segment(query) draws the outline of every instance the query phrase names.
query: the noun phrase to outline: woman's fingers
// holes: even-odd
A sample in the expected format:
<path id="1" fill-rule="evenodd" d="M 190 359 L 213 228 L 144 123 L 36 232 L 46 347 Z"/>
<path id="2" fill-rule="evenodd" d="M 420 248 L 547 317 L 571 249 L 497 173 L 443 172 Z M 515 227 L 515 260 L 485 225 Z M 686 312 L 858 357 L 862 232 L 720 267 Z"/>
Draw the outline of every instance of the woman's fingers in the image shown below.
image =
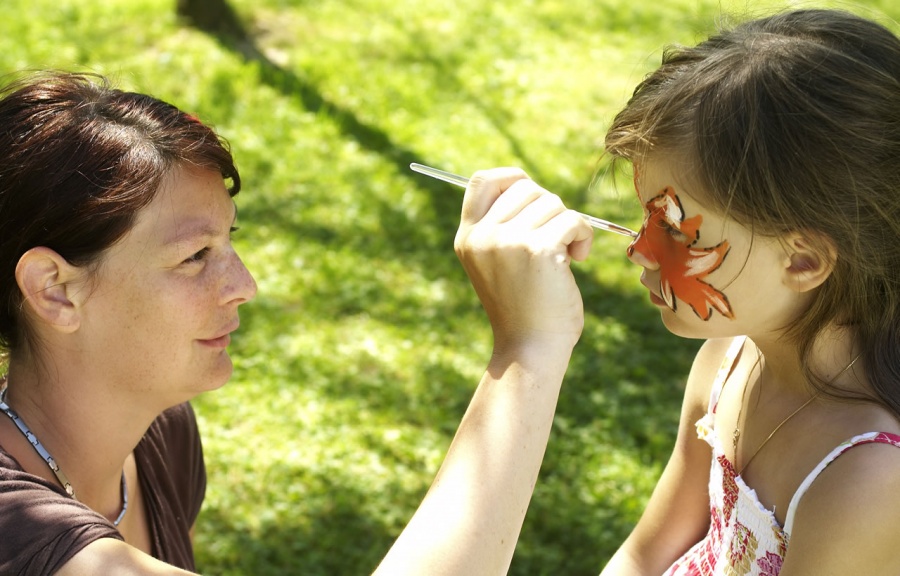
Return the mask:
<path id="1" fill-rule="evenodd" d="M 583 260 L 589 253 L 593 235 L 592 230 L 579 214 L 567 209 L 559 198 L 543 189 L 515 169 L 496 169 L 477 173 L 470 182 L 464 205 L 462 222 L 456 239 L 456 250 L 489 317 L 498 339 L 519 341 L 536 337 L 578 337 L 583 324 L 583 310 L 580 294 L 569 266 L 570 259 Z"/>
<path id="2" fill-rule="evenodd" d="M 501 195 L 516 182 L 529 178 L 525 172 L 517 168 L 496 168 L 489 170 L 476 172 L 470 179 L 464 196 L 461 223 L 465 225 L 471 225 L 482 220 Z"/>
<path id="3" fill-rule="evenodd" d="M 582 261 L 586 259 L 590 252 L 594 235 L 591 227 L 580 214 L 572 210 L 565 209 L 542 225 L 543 232 L 547 235 L 548 242 L 553 242 L 566 247 L 568 256 L 577 261 Z"/>
<path id="4" fill-rule="evenodd" d="M 591 229 L 576 212 L 567 209 L 559 197 L 543 189 L 527 177 L 524 172 L 516 168 L 497 168 L 478 172 L 470 179 L 463 205 L 462 217 L 458 236 L 465 238 L 472 234 L 477 224 L 481 229 L 479 236 L 488 238 L 490 242 L 504 243 L 504 235 L 509 242 L 522 242 L 515 235 L 547 227 L 534 237 L 550 243 L 560 243 L 568 247 L 567 251 L 575 260 L 583 260 L 589 253 L 593 234 Z"/>

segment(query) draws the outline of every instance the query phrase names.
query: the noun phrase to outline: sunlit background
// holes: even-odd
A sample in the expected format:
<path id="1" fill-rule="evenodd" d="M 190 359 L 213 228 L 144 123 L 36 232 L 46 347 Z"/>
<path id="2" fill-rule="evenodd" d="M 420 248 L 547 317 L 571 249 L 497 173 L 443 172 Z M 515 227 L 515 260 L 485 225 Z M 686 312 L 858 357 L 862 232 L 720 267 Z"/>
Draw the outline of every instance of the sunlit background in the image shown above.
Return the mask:
<path id="1" fill-rule="evenodd" d="M 546 0 L 424 2 L 420 0 L 228 0 L 240 26 L 213 32 L 176 16 L 175 0 L 4 0 L 0 22 L 0 73 L 47 67 L 101 72 L 123 87 L 151 93 L 197 115 L 230 141 L 244 179 L 236 244 L 260 284 L 258 299 L 244 308 L 241 331 L 232 344 L 236 375 L 226 388 L 195 400 L 205 444 L 210 484 L 196 539 L 199 570 L 207 574 L 367 574 L 376 566 L 428 488 L 490 354 L 490 328 L 452 250 L 462 191 L 408 171 L 415 161 L 463 174 L 494 165 L 518 165 L 576 209 L 637 228 L 639 211 L 625 173 L 612 174 L 601 155 L 604 130 L 635 84 L 656 64 L 666 43 L 693 43 L 730 18 L 760 15 L 787 3 L 692 0 Z M 667 334 L 624 254 L 625 238 L 599 232 L 591 259 L 574 267 L 586 304 L 587 323 L 563 390 L 547 455 L 510 572 L 516 575 L 595 575 L 630 530 L 663 467 L 674 439 L 683 384 L 698 343 Z M 795 3 L 791 6 L 839 6 L 879 20 L 897 30 L 900 8 L 894 0 L 855 3 Z"/>

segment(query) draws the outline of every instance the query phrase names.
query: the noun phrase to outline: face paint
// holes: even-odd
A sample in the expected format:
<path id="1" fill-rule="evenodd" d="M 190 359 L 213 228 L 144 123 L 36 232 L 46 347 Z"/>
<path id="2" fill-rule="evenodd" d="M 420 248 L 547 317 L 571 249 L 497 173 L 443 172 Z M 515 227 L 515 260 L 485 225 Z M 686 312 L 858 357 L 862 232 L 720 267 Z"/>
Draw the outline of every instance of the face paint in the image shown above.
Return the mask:
<path id="1" fill-rule="evenodd" d="M 636 251 L 644 257 L 659 264 L 660 277 L 660 296 L 672 310 L 676 310 L 676 298 L 688 304 L 702 320 L 709 320 L 714 309 L 730 320 L 734 317 L 727 296 L 702 280 L 721 265 L 730 247 L 726 240 L 711 248 L 695 248 L 699 238 L 699 229 L 703 218 L 700 214 L 686 219 L 679 199 L 671 187 L 666 187 L 662 193 L 648 201 L 645 205 L 648 215 L 637 237 L 628 248 L 629 257 Z"/>

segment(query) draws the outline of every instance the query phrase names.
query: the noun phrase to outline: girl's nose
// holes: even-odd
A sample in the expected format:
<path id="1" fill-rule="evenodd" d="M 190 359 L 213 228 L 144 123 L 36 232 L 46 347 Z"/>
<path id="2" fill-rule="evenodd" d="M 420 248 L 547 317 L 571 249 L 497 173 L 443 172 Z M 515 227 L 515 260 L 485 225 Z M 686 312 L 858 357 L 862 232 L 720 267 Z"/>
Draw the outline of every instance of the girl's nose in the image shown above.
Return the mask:
<path id="1" fill-rule="evenodd" d="M 651 270 L 655 270 L 659 267 L 659 263 L 653 255 L 653 251 L 650 248 L 650 243 L 647 241 L 646 226 L 642 226 L 638 234 L 625 251 L 628 255 L 628 259 L 638 265 Z"/>
<path id="2" fill-rule="evenodd" d="M 646 269 L 655 270 L 659 268 L 659 264 L 655 258 L 647 240 L 646 231 L 646 227 L 642 227 L 637 236 L 627 248 L 626 250 L 628 258 L 634 263 Z"/>

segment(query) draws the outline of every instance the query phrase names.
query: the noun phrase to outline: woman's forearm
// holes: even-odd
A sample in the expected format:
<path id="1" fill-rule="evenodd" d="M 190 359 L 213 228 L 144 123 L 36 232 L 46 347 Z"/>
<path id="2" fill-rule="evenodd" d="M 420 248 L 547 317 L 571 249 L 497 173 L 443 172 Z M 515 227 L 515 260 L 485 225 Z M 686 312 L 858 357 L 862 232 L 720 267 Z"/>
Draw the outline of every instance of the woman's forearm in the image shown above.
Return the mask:
<path id="1" fill-rule="evenodd" d="M 376 572 L 377 576 L 394 575 L 506 575 L 536 481 L 549 436 L 560 387 L 571 352 L 571 345 L 563 344 L 525 345 L 515 352 L 495 356 L 480 382 L 436 479 L 423 502 Z"/>

